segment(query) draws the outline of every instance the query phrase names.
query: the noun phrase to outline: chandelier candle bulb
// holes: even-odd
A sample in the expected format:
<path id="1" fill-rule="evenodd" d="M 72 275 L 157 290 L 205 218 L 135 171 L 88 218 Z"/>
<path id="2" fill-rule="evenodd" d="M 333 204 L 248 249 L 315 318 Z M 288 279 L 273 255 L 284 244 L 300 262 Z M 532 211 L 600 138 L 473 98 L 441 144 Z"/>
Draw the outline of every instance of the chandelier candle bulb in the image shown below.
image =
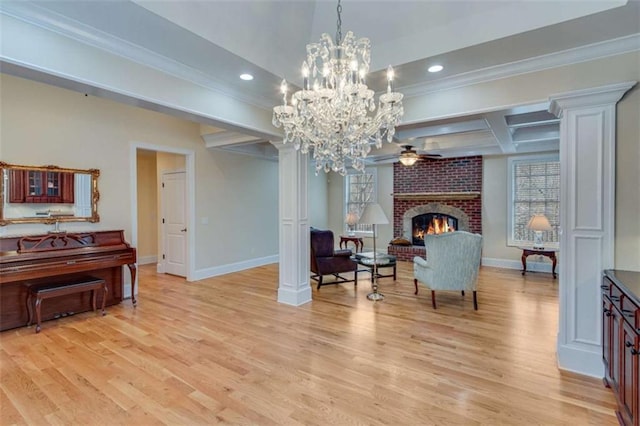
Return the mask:
<path id="1" fill-rule="evenodd" d="M 304 61 L 302 66 L 303 84 L 303 89 L 305 90 L 309 90 L 309 66 L 308 66 L 306 61 Z"/>

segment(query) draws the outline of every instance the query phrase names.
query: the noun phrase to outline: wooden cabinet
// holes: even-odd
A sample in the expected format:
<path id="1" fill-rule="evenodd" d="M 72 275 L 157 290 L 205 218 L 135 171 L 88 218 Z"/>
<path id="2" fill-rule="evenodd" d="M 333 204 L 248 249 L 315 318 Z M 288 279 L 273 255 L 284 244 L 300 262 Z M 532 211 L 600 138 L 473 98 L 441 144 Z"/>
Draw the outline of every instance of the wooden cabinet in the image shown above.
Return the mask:
<path id="1" fill-rule="evenodd" d="M 627 426 L 640 426 L 640 396 L 639 392 L 640 378 L 640 310 L 640 272 L 613 270 L 607 270 L 604 275 L 602 287 L 603 359 L 605 370 L 605 382 L 613 391 L 616 397 L 618 405 L 617 415 L 620 423 Z"/>
<path id="2" fill-rule="evenodd" d="M 51 204 L 64 203 L 74 203 L 74 177 L 73 173 L 62 172 L 43 170 L 19 170 L 11 170 L 9 179 L 10 183 L 9 198 L 9 203 L 47 203 Z"/>

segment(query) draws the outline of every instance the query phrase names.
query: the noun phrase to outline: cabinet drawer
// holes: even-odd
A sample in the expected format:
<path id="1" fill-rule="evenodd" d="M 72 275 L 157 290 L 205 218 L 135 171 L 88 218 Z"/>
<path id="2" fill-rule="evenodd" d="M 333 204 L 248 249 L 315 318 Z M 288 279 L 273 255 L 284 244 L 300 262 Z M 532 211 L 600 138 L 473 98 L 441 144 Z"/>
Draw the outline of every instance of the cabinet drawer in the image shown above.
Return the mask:
<path id="1" fill-rule="evenodd" d="M 627 296 L 623 296 L 621 300 L 621 310 L 622 314 L 627 321 L 635 328 L 637 328 L 638 312 L 638 308 L 636 304 L 631 301 Z"/>
<path id="2" fill-rule="evenodd" d="M 605 296 L 609 297 L 611 294 L 611 289 L 613 286 L 613 284 L 608 278 L 604 277 L 601 287 L 601 289 L 603 296 Z"/>
<path id="3" fill-rule="evenodd" d="M 621 290 L 616 286 L 612 284 L 611 287 L 611 293 L 610 298 L 613 303 L 618 307 L 621 308 L 622 306 L 621 304 L 623 296 Z"/>

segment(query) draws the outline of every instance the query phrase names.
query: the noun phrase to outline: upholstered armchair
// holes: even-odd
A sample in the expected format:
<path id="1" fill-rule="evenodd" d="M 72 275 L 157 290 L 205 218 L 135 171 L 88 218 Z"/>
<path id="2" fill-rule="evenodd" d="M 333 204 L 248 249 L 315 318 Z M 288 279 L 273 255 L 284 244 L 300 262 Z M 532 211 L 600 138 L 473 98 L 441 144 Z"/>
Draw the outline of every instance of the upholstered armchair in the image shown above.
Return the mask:
<path id="1" fill-rule="evenodd" d="M 461 231 L 457 231 L 435 235 L 426 235 L 424 239 L 426 250 L 426 260 L 421 257 L 414 257 L 414 276 L 415 294 L 418 295 L 418 281 L 431 289 L 432 303 L 433 308 L 436 309 L 436 303 L 435 290 L 444 290 L 461 291 L 463 296 L 465 291 L 473 291 L 473 297 L 474 309 L 477 310 L 477 278 L 481 259 L 482 235 Z"/>
<path id="2" fill-rule="evenodd" d="M 357 263 L 350 258 L 352 254 L 351 250 L 335 250 L 334 245 L 334 236 L 332 231 L 326 230 L 311 229 L 310 236 L 310 242 L 311 246 L 310 257 L 311 271 L 315 274 L 310 277 L 318 282 L 317 289 L 324 285 L 352 282 L 357 286 Z M 354 272 L 354 279 L 352 280 L 338 275 L 345 272 Z M 334 281 L 323 283 L 323 275 L 333 275 L 336 279 Z"/>

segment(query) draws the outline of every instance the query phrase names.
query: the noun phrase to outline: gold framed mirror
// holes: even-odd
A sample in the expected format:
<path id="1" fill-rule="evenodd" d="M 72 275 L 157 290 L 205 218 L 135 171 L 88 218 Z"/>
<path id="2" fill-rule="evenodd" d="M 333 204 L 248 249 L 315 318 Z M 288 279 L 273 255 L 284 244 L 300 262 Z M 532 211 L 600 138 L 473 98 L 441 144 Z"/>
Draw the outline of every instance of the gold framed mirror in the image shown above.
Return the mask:
<path id="1" fill-rule="evenodd" d="M 50 165 L 38 167 L 34 166 L 17 165 L 0 162 L 0 226 L 24 223 L 35 223 L 54 224 L 58 222 L 99 222 L 98 208 L 99 192 L 97 183 L 100 172 L 96 169 L 71 169 Z"/>

